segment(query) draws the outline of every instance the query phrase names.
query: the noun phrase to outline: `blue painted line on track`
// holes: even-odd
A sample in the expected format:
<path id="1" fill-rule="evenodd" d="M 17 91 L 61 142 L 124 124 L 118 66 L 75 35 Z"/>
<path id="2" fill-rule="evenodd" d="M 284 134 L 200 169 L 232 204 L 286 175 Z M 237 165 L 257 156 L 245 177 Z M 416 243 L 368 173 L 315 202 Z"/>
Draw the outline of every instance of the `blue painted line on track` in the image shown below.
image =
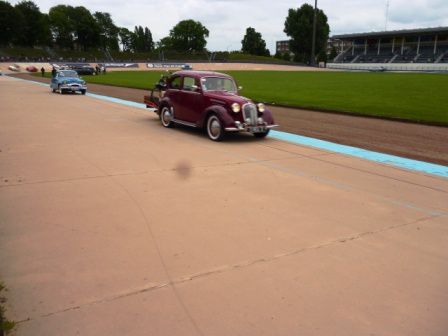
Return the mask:
<path id="1" fill-rule="evenodd" d="M 355 147 L 343 145 L 317 139 L 279 131 L 270 131 L 270 137 L 292 143 L 316 148 L 360 158 L 405 169 L 426 173 L 448 178 L 448 167 L 446 166 L 409 159 L 387 154 L 367 150 Z"/>
<path id="2" fill-rule="evenodd" d="M 448 178 L 448 166 L 439 165 L 422 161 L 414 160 L 387 154 L 367 150 L 355 147 L 337 144 L 331 142 L 289 133 L 277 131 L 271 131 L 269 137 L 288 142 L 342 154 L 388 165 L 405 169 L 434 175 L 446 178 Z M 145 104 L 121 99 L 108 96 L 91 93 L 87 93 L 87 95 L 94 98 L 119 104 L 138 108 L 147 109 Z M 49 85 L 36 81 L 26 80 L 8 76 L 10 78 L 27 81 L 41 85 L 47 86 Z"/>
<path id="3" fill-rule="evenodd" d="M 96 94 L 87 92 L 86 95 L 94 98 L 102 100 L 120 104 L 133 107 L 142 108 L 146 109 L 146 105 L 145 104 L 121 99 L 113 97 Z M 30 82 L 41 86 L 49 87 L 49 84 L 44 83 L 32 80 L 24 79 L 10 76 L 6 76 L 6 77 L 11 78 L 15 80 Z"/>
<path id="4" fill-rule="evenodd" d="M 94 98 L 103 100 L 124 105 L 133 107 L 142 108 L 146 109 L 146 105 L 142 103 L 139 103 L 131 101 L 121 99 L 113 97 L 90 93 L 85 94 L 87 95 Z"/>
<path id="5" fill-rule="evenodd" d="M 7 75 L 4 76 L 6 77 L 14 80 L 21 81 L 29 82 L 39 85 L 49 87 L 49 85 L 44 83 L 32 80 L 28 80 L 24 79 L 11 76 Z"/>

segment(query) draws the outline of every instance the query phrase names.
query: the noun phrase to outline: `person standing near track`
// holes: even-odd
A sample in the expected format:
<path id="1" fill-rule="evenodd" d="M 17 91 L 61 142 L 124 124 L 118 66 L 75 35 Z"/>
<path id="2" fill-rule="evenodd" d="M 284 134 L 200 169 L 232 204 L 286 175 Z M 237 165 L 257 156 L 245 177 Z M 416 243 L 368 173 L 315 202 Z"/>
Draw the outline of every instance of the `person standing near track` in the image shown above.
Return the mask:
<path id="1" fill-rule="evenodd" d="M 41 70 L 42 77 L 44 77 L 45 73 L 45 70 L 43 66 L 42 67 L 40 70 Z"/>

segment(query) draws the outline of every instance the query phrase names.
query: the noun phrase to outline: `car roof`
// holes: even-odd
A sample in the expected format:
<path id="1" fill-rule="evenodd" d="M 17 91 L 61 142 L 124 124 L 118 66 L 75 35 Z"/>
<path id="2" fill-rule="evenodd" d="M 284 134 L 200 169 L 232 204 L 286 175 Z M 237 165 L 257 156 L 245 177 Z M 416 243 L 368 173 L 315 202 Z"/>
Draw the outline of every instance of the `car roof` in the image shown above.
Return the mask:
<path id="1" fill-rule="evenodd" d="M 232 78 L 232 77 L 226 74 L 217 72 L 209 71 L 205 71 L 189 70 L 187 71 L 178 71 L 174 73 L 173 72 L 173 76 L 186 76 L 198 78 L 209 77 L 219 77 Z"/>

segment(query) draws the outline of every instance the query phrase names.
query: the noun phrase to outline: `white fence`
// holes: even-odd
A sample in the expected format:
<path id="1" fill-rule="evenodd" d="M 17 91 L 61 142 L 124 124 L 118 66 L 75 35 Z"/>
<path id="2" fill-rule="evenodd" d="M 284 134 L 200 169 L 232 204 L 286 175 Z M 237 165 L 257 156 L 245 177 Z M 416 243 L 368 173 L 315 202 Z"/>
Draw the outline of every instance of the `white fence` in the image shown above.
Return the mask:
<path id="1" fill-rule="evenodd" d="M 349 70 L 372 71 L 399 71 L 422 72 L 448 72 L 448 63 L 425 64 L 413 63 L 328 63 L 326 67 L 332 69 Z"/>

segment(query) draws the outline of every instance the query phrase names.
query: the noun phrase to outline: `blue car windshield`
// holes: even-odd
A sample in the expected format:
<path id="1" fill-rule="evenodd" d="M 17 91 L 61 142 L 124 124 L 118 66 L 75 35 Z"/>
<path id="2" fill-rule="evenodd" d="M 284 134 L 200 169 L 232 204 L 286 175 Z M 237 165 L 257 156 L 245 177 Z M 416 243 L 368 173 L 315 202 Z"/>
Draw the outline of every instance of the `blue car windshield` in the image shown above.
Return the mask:
<path id="1" fill-rule="evenodd" d="M 72 70 L 63 70 L 65 71 L 60 71 L 59 73 L 59 77 L 73 77 L 77 78 L 78 76 L 77 72 Z"/>

